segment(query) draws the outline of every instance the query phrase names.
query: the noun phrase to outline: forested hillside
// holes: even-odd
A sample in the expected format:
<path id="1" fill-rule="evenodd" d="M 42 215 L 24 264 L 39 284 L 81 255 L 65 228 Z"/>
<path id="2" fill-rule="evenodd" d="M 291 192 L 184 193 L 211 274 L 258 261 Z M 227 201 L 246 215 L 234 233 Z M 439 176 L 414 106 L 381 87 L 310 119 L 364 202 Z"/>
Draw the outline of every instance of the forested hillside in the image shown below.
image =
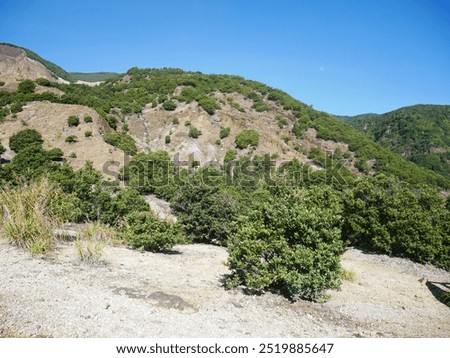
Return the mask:
<path id="1" fill-rule="evenodd" d="M 367 135 L 376 142 L 398 154 L 425 168 L 430 169 L 450 179 L 450 105 L 416 105 L 414 106 L 406 107 L 380 115 L 364 115 L 352 117 L 337 117 L 350 124 Z"/>

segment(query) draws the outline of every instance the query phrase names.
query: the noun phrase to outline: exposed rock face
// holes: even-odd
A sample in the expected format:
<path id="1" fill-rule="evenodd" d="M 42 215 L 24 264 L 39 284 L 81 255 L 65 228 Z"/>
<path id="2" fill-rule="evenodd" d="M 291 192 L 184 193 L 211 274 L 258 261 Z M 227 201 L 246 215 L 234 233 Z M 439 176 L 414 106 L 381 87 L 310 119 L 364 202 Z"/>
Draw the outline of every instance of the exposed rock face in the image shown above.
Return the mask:
<path id="1" fill-rule="evenodd" d="M 19 82 L 26 79 L 34 80 L 38 78 L 45 78 L 53 81 L 58 80 L 47 68 L 40 63 L 29 58 L 27 56 L 25 51 L 21 49 L 6 45 L 0 45 L 0 81 L 6 82 L 2 89 L 9 90 L 15 90 Z"/>

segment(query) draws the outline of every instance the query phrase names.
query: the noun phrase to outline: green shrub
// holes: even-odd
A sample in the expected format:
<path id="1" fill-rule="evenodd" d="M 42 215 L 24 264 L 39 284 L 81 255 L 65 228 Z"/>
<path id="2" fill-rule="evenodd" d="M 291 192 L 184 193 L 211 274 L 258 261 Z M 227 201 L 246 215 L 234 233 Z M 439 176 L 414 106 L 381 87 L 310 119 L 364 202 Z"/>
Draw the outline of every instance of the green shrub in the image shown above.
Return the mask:
<path id="1" fill-rule="evenodd" d="M 199 106 L 203 108 L 208 114 L 213 115 L 215 112 L 215 110 L 220 109 L 220 106 L 213 97 L 202 97 L 198 102 Z"/>
<path id="2" fill-rule="evenodd" d="M 68 135 L 70 136 L 66 137 L 65 142 L 69 143 L 73 143 L 78 142 L 78 139 L 76 135 Z"/>
<path id="3" fill-rule="evenodd" d="M 139 153 L 133 156 L 129 164 L 123 168 L 120 177 L 127 181 L 128 185 L 143 194 L 153 194 L 166 199 L 171 199 L 177 189 L 174 182 L 174 177 L 175 169 L 171 158 L 167 152 L 163 151 L 155 151 L 157 152 L 143 153 Z"/>
<path id="4" fill-rule="evenodd" d="M 219 135 L 220 139 L 223 139 L 229 136 L 231 129 L 229 127 L 223 128 L 223 126 L 220 130 L 220 134 Z"/>
<path id="5" fill-rule="evenodd" d="M 179 119 L 176 117 L 175 116 L 172 120 L 172 124 L 176 125 L 179 124 Z"/>
<path id="6" fill-rule="evenodd" d="M 371 251 L 383 253 L 390 255 L 404 257 L 423 263 L 431 263 L 446 269 L 450 269 L 450 212 L 446 209 L 442 198 L 432 189 L 424 187 L 419 190 L 411 188 L 408 184 L 392 177 L 381 176 L 360 180 L 354 189 L 348 192 L 345 197 L 344 206 L 343 238 L 347 239 L 349 244 L 361 247 Z"/>
<path id="7" fill-rule="evenodd" d="M 73 153 L 70 153 L 69 157 L 74 159 L 77 158 L 77 154 L 75 152 L 71 152 Z"/>
<path id="8" fill-rule="evenodd" d="M 69 116 L 69 117 L 67 121 L 69 126 L 78 126 L 80 122 L 79 118 L 75 116 Z"/>
<path id="9" fill-rule="evenodd" d="M 258 112 L 264 112 L 272 109 L 272 107 L 264 102 L 265 101 L 259 100 L 257 101 L 255 101 L 252 107 L 254 109 Z"/>
<path id="10" fill-rule="evenodd" d="M 92 131 L 88 130 L 90 131 L 85 131 L 84 135 L 86 136 L 84 137 L 91 137 L 92 135 Z"/>
<path id="11" fill-rule="evenodd" d="M 92 123 L 93 121 L 93 120 L 92 116 L 88 115 L 84 117 L 84 122 L 87 123 Z"/>
<path id="12" fill-rule="evenodd" d="M 165 144 L 170 144 L 171 140 L 170 134 L 169 136 L 168 134 L 165 138 Z"/>
<path id="13" fill-rule="evenodd" d="M 11 104 L 10 109 L 10 110 L 13 115 L 22 111 L 24 103 L 20 102 L 15 102 Z"/>
<path id="14" fill-rule="evenodd" d="M 3 122 L 4 119 L 10 114 L 10 110 L 7 108 L 0 108 L 0 123 Z"/>
<path id="15" fill-rule="evenodd" d="M 107 116 L 106 119 L 107 122 L 112 129 L 116 130 L 117 128 L 117 122 L 118 122 L 117 118 L 116 118 L 112 116 Z"/>
<path id="16" fill-rule="evenodd" d="M 240 106 L 239 103 L 234 102 L 232 99 L 233 98 L 227 98 L 228 103 L 229 103 L 232 108 L 236 109 L 241 112 L 245 112 L 245 109 Z"/>
<path id="17" fill-rule="evenodd" d="M 99 216 L 100 222 L 113 226 L 117 226 L 126 215 L 136 212 L 148 211 L 150 208 L 144 197 L 135 189 L 131 188 L 124 188 L 118 192 L 115 196 L 102 207 L 102 212 Z"/>
<path id="18" fill-rule="evenodd" d="M 34 129 L 25 129 L 11 136 L 9 140 L 9 145 L 10 149 L 17 153 L 21 150 L 29 146 L 33 145 L 42 146 L 43 142 L 42 135 Z"/>
<path id="19" fill-rule="evenodd" d="M 0 81 L 0 87 L 4 86 L 5 84 L 5 82 L 4 81 Z"/>
<path id="20" fill-rule="evenodd" d="M 281 293 L 294 301 L 300 298 L 317 301 L 324 297 L 325 290 L 339 287 L 341 280 L 340 256 L 344 250 L 340 229 L 341 221 L 339 197 L 332 190 L 325 187 L 319 187 L 312 190 L 303 190 L 286 194 L 280 197 L 269 200 L 239 219 L 237 225 L 237 232 L 233 234 L 228 242 L 229 259 L 228 264 L 232 272 L 226 283 L 230 287 L 243 285 L 252 290 L 270 290 Z"/>
<path id="21" fill-rule="evenodd" d="M 173 102 L 169 100 L 163 103 L 163 108 L 168 111 L 174 111 L 176 109 L 177 105 Z"/>
<path id="22" fill-rule="evenodd" d="M 301 138 L 306 130 L 310 127 L 311 127 L 311 123 L 307 122 L 302 122 L 298 121 L 294 123 L 292 131 L 297 138 Z"/>
<path id="23" fill-rule="evenodd" d="M 224 157 L 224 163 L 228 163 L 236 159 L 237 155 L 237 154 L 236 150 L 232 149 L 231 149 L 227 151 Z"/>
<path id="24" fill-rule="evenodd" d="M 250 146 L 253 147 L 257 147 L 259 143 L 259 136 L 258 132 L 252 129 L 248 129 L 241 132 L 236 136 L 235 141 L 236 147 L 240 149 L 244 149 Z"/>
<path id="25" fill-rule="evenodd" d="M 277 116 L 276 119 L 277 123 L 279 127 L 279 128 L 283 128 L 288 125 L 288 121 L 285 117 Z"/>
<path id="26" fill-rule="evenodd" d="M 104 135 L 104 140 L 105 142 L 114 146 L 120 149 L 121 149 L 127 154 L 133 155 L 137 153 L 137 148 L 134 139 L 129 135 L 125 132 L 111 132 Z"/>
<path id="27" fill-rule="evenodd" d="M 49 87 L 51 86 L 51 82 L 48 79 L 44 78 L 39 78 L 37 79 L 36 79 L 35 83 L 42 86 Z"/>
<path id="28" fill-rule="evenodd" d="M 203 133 L 195 127 L 194 126 L 190 126 L 189 131 L 189 137 L 196 139 Z"/>
<path id="29" fill-rule="evenodd" d="M 18 90 L 17 91 L 24 94 L 33 93 L 36 87 L 36 85 L 33 81 L 29 80 L 24 80 L 20 82 L 18 86 Z"/>
<path id="30" fill-rule="evenodd" d="M 178 218 L 188 238 L 193 242 L 210 243 L 214 244 L 225 245 L 226 241 L 232 230 L 232 224 L 236 209 L 234 200 L 222 194 L 217 187 L 205 184 L 202 180 L 194 179 L 178 188 L 173 201 L 172 207 Z"/>
<path id="31" fill-rule="evenodd" d="M 53 148 L 47 151 L 46 150 L 47 157 L 49 160 L 54 161 L 62 161 L 63 159 L 64 154 L 62 150 L 59 148 Z"/>
<path id="32" fill-rule="evenodd" d="M 138 249 L 152 251 L 165 251 L 170 249 L 176 244 L 181 242 L 182 238 L 180 228 L 176 225 L 159 219 L 149 212 L 137 212 L 127 215 L 126 222 L 122 227 L 119 236 L 123 241 Z"/>

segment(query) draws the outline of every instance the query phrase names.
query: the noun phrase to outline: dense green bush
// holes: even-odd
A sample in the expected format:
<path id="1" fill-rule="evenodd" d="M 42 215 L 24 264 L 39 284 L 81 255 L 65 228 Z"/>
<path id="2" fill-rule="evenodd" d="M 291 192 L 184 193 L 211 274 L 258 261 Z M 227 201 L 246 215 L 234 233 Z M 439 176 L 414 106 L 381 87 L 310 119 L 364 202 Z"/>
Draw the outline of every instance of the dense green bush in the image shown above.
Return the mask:
<path id="1" fill-rule="evenodd" d="M 224 162 L 225 164 L 230 162 L 236 159 L 237 155 L 237 154 L 236 150 L 232 149 L 231 149 L 227 151 L 224 157 Z"/>
<path id="2" fill-rule="evenodd" d="M 92 131 L 88 130 L 90 131 L 85 131 L 84 135 L 86 136 L 84 137 L 88 137 L 87 138 L 92 136 Z"/>
<path id="3" fill-rule="evenodd" d="M 51 86 L 51 82 L 48 79 L 44 78 L 39 78 L 37 79 L 36 79 L 35 83 L 42 86 L 49 87 Z"/>
<path id="4" fill-rule="evenodd" d="M 171 139 L 170 135 L 166 135 L 168 136 L 165 136 L 165 144 L 170 144 L 171 140 Z"/>
<path id="5" fill-rule="evenodd" d="M 173 101 L 168 100 L 163 103 L 163 108 L 168 111 L 173 111 L 175 110 L 177 106 Z"/>
<path id="6" fill-rule="evenodd" d="M 227 286 L 243 285 L 252 290 L 272 290 L 283 294 L 292 300 L 300 299 L 317 300 L 322 298 L 326 289 L 339 287 L 341 274 L 340 257 L 345 248 L 341 239 L 341 208 L 338 195 L 331 189 L 324 187 L 318 187 L 310 190 L 305 189 L 293 192 L 286 191 L 277 197 L 268 200 L 239 219 L 237 232 L 233 234 L 228 242 L 229 257 L 228 264 L 231 270 L 231 274 L 227 281 Z"/>
<path id="7" fill-rule="evenodd" d="M 92 116 L 88 115 L 84 117 L 84 122 L 87 123 L 92 123 L 93 121 L 93 120 Z"/>
<path id="8" fill-rule="evenodd" d="M 210 97 L 203 97 L 198 100 L 198 102 L 199 106 L 203 108 L 208 114 L 213 115 L 217 109 L 220 109 L 220 106 L 214 98 Z"/>
<path id="9" fill-rule="evenodd" d="M 117 129 L 117 125 L 118 121 L 116 117 L 112 116 L 107 116 L 106 119 L 107 122 L 111 128 L 115 130 Z"/>
<path id="10" fill-rule="evenodd" d="M 263 112 L 271 110 L 272 108 L 270 105 L 261 100 L 256 100 L 258 101 L 254 101 L 254 103 L 252 107 L 254 109 L 258 112 Z"/>
<path id="11" fill-rule="evenodd" d="M 76 135 L 70 135 L 65 138 L 65 142 L 70 143 L 74 143 L 78 142 L 78 139 Z"/>
<path id="12" fill-rule="evenodd" d="M 0 108 L 0 123 L 3 122 L 4 119 L 11 113 L 9 108 Z"/>
<path id="13" fill-rule="evenodd" d="M 372 179 L 361 179 L 353 190 L 349 191 L 345 197 L 344 213 L 343 236 L 350 244 L 362 247 L 369 250 L 395 256 L 406 257 L 422 263 L 431 263 L 450 270 L 450 225 L 450 213 L 446 208 L 443 200 L 438 193 L 429 188 L 413 189 L 406 183 L 392 177 L 386 177 L 381 175 Z"/>
<path id="14" fill-rule="evenodd" d="M 100 216 L 100 221 L 107 224 L 112 225 L 117 225 L 125 216 L 134 212 L 141 212 L 148 211 L 150 208 L 144 197 L 140 195 L 138 191 L 132 188 L 124 188 L 117 193 L 110 201 L 108 201 L 104 207 Z"/>
<path id="15" fill-rule="evenodd" d="M 73 116 L 69 116 L 67 121 L 69 126 L 78 126 L 80 122 L 79 118 L 76 116 L 71 115 Z"/>
<path id="16" fill-rule="evenodd" d="M 250 146 L 253 147 L 257 147 L 259 143 L 259 136 L 258 132 L 252 129 L 246 129 L 241 132 L 236 136 L 235 141 L 236 147 L 240 149 L 244 149 Z"/>
<path id="17" fill-rule="evenodd" d="M 202 133 L 200 130 L 195 127 L 191 125 L 188 133 L 191 138 L 197 139 Z"/>
<path id="18" fill-rule="evenodd" d="M 119 132 L 121 133 L 115 132 L 114 131 L 104 135 L 104 140 L 105 142 L 114 146 L 120 149 L 121 149 L 127 154 L 133 155 L 137 153 L 137 148 L 134 139 L 129 135 L 125 132 Z"/>
<path id="19" fill-rule="evenodd" d="M 232 224 L 236 209 L 234 200 L 220 192 L 217 186 L 208 185 L 199 179 L 193 179 L 181 186 L 177 191 L 171 205 L 179 220 L 188 238 L 194 242 L 210 243 L 214 244 L 225 245 L 226 241 L 232 230 Z"/>
<path id="20" fill-rule="evenodd" d="M 9 148 L 17 153 L 21 150 L 31 145 L 36 145 L 41 146 L 43 143 L 42 135 L 37 131 L 33 129 L 25 129 L 11 136 L 9 140 Z"/>
<path id="21" fill-rule="evenodd" d="M 18 90 L 17 91 L 24 94 L 33 93 L 36 87 L 36 84 L 31 80 L 24 80 L 20 82 L 18 86 Z"/>
<path id="22" fill-rule="evenodd" d="M 171 249 L 176 244 L 182 241 L 181 231 L 177 225 L 159 219 L 149 212 L 136 212 L 126 216 L 126 222 L 122 227 L 120 233 L 120 238 L 135 248 L 150 251 L 163 251 Z"/>
<path id="23" fill-rule="evenodd" d="M 176 190 L 175 179 L 175 168 L 168 153 L 164 151 L 157 151 L 146 154 L 142 153 L 133 156 L 129 164 L 123 168 L 120 177 L 127 181 L 128 185 L 143 194 L 153 194 L 168 199 L 172 198 Z"/>

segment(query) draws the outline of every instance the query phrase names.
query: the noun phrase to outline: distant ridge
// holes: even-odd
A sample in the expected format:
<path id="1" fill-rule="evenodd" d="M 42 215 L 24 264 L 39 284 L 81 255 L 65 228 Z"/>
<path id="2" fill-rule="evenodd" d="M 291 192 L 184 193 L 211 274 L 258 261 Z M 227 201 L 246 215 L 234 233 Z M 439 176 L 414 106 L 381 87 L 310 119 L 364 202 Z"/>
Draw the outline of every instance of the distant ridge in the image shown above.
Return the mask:
<path id="1" fill-rule="evenodd" d="M 29 58 L 38 62 L 45 66 L 48 70 L 58 77 L 69 82 L 84 81 L 89 82 L 93 82 L 104 81 L 118 75 L 118 73 L 110 72 L 96 72 L 92 73 L 72 72 L 68 72 L 59 66 L 54 63 L 43 58 L 34 52 L 24 47 L 8 43 L 0 42 L 0 45 L 5 45 L 24 50 Z"/>
<path id="2" fill-rule="evenodd" d="M 450 179 L 450 105 L 423 105 L 418 105 L 403 107 L 393 111 L 379 115 L 375 114 L 366 114 L 355 116 L 334 116 L 340 120 L 350 124 L 356 129 L 365 134 L 373 140 L 394 152 L 425 168 L 430 169 Z"/>

